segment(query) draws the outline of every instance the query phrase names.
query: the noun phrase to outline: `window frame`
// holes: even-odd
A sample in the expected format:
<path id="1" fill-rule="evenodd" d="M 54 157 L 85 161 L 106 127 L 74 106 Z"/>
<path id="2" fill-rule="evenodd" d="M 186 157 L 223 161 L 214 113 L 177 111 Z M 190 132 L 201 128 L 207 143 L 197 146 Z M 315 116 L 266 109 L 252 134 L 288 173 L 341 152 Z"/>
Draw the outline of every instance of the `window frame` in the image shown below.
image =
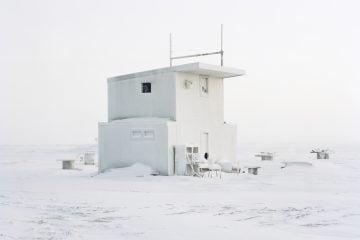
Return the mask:
<path id="1" fill-rule="evenodd" d="M 152 93 L 152 83 L 150 82 L 142 82 L 141 85 L 141 93 Z M 145 90 L 147 91 L 144 91 Z"/>
<path id="2" fill-rule="evenodd" d="M 209 96 L 209 76 L 204 75 L 200 75 L 199 78 L 199 84 L 200 92 L 200 96 L 205 97 Z M 204 91 L 204 86 L 205 88 L 206 91 Z"/>

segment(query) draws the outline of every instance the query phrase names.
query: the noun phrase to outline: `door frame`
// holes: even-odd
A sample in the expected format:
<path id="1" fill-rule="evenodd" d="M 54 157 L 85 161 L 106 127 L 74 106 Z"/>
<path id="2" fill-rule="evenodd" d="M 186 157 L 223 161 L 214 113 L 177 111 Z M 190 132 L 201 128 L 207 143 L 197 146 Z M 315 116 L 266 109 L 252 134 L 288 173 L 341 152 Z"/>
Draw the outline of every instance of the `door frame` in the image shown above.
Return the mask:
<path id="1" fill-rule="evenodd" d="M 204 157 L 204 155 L 206 151 L 209 155 L 209 157 L 211 152 L 210 147 L 210 131 L 208 130 L 201 130 L 200 133 L 200 148 L 202 156 L 200 156 L 202 160 Z M 207 141 L 206 145 L 204 144 L 203 143 L 203 136 L 204 136 L 207 135 Z M 204 148 L 207 148 L 207 152 L 206 149 L 203 149 L 203 146 L 207 146 Z"/>

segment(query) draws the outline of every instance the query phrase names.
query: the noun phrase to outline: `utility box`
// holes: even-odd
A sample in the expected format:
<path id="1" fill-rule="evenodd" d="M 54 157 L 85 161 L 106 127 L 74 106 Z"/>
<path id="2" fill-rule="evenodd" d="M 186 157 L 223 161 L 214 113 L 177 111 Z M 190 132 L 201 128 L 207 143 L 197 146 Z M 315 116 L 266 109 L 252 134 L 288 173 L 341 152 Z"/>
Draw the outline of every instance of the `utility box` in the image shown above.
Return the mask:
<path id="1" fill-rule="evenodd" d="M 85 166 L 86 165 L 94 165 L 95 163 L 95 152 L 85 152 L 83 158 Z"/>
<path id="2" fill-rule="evenodd" d="M 315 149 L 310 152 L 311 153 L 316 153 L 317 159 L 329 159 L 330 157 L 330 150 L 326 149 L 322 150 L 318 149 Z"/>
<path id="3" fill-rule="evenodd" d="M 258 169 L 261 167 L 247 167 L 247 170 L 248 174 L 257 175 L 258 175 Z"/>
<path id="4" fill-rule="evenodd" d="M 62 162 L 62 169 L 66 170 L 70 170 L 76 168 L 74 167 L 75 165 L 75 160 L 61 160 Z"/>
<path id="5" fill-rule="evenodd" d="M 262 152 L 260 153 L 255 155 L 255 157 L 261 157 L 262 162 L 263 161 L 267 161 L 265 160 L 269 161 L 272 161 L 274 156 L 274 153 L 268 152 Z"/>
<path id="6" fill-rule="evenodd" d="M 175 145 L 174 150 L 175 157 L 174 158 L 174 171 L 175 175 L 185 175 L 192 171 L 191 169 L 187 169 L 191 166 L 190 165 L 191 162 L 195 162 L 199 160 L 199 148 L 200 147 L 196 146 Z"/>

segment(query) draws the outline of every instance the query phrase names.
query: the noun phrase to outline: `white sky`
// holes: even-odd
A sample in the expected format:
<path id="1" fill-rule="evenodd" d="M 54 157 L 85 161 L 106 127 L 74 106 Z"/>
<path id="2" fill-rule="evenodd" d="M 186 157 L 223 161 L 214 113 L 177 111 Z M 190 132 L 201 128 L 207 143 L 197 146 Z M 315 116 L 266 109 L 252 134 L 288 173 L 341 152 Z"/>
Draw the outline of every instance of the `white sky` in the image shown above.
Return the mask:
<path id="1" fill-rule="evenodd" d="M 168 66 L 169 32 L 173 33 L 174 55 L 179 55 L 218 50 L 220 23 L 224 24 L 225 66 L 246 69 L 246 77 L 227 79 L 225 85 L 225 117 L 227 122 L 238 123 L 239 142 L 273 142 L 284 141 L 328 143 L 360 143 L 360 46 L 360 2 L 343 0 L 335 1 L 190 1 L 59 1 L 2 1 L 0 8 L 0 144 L 93 143 L 97 133 L 97 122 L 107 120 L 106 77 Z M 218 56 L 192 60 L 218 64 Z"/>

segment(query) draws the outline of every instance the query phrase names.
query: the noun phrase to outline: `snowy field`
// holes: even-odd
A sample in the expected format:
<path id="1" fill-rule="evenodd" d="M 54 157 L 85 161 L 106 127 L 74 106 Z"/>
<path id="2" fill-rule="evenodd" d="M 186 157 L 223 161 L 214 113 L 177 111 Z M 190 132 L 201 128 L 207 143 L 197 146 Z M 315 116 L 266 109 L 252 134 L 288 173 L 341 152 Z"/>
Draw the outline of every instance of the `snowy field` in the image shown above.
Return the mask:
<path id="1" fill-rule="evenodd" d="M 77 164 L 78 170 L 61 170 L 61 163 L 55 159 L 73 158 L 85 150 L 95 149 L 95 146 L 0 146 L 0 239 L 169 239 L 307 239 L 360 239 L 360 150 L 354 146 L 340 147 L 331 147 L 335 151 L 330 160 L 315 160 L 315 156 L 308 152 L 312 149 L 307 146 L 302 148 L 276 147 L 269 149 L 258 149 L 250 145 L 239 148 L 239 155 L 243 165 L 261 165 L 259 175 L 238 174 L 223 174 L 223 178 L 207 178 L 151 176 L 145 167 L 140 166 L 124 169 L 117 169 L 98 175 L 95 167 Z M 260 151 L 274 151 L 280 154 L 273 162 L 261 162 L 252 155 Z M 280 169 L 281 161 L 307 161 L 312 163 L 313 167 L 295 166 Z"/>

